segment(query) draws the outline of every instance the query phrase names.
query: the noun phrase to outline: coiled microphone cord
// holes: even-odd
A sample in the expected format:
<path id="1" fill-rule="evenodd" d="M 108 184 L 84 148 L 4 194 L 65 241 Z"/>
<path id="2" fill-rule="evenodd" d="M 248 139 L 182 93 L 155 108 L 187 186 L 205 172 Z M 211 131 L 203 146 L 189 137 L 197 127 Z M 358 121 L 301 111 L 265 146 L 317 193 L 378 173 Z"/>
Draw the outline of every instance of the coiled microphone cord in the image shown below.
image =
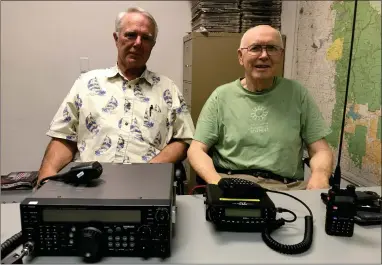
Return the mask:
<path id="1" fill-rule="evenodd" d="M 310 215 L 305 216 L 305 229 L 304 236 L 303 240 L 299 243 L 291 245 L 282 244 L 278 242 L 271 237 L 271 233 L 278 228 L 287 222 L 293 222 L 297 217 L 291 211 L 279 208 L 277 212 L 288 212 L 293 214 L 295 219 L 291 220 L 284 220 L 283 218 L 276 220 L 276 222 L 273 226 L 269 226 L 264 229 L 262 233 L 262 238 L 266 245 L 272 249 L 278 252 L 285 254 L 299 254 L 307 251 L 311 247 L 313 239 L 313 215 L 310 209 L 304 202 L 297 198 L 292 195 L 283 192 L 264 189 L 268 192 L 277 193 L 288 196 L 298 201 L 306 207 Z"/>

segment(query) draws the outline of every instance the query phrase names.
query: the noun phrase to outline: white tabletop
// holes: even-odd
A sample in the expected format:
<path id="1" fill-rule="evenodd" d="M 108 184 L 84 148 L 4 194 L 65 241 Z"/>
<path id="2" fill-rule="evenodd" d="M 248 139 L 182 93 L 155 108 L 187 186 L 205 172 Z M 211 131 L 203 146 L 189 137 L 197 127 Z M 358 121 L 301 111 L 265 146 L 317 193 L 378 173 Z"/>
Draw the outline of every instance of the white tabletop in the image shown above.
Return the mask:
<path id="1" fill-rule="evenodd" d="M 381 264 L 381 226 L 363 227 L 355 225 L 354 235 L 350 238 L 329 236 L 325 232 L 325 207 L 320 198 L 320 194 L 324 190 L 314 191 L 294 191 L 290 193 L 302 200 L 311 208 L 314 216 L 314 239 L 311 249 L 300 255 L 287 256 L 276 252 L 266 246 L 259 233 L 248 233 L 216 232 L 211 225 L 205 220 L 204 199 L 201 195 L 193 196 L 186 195 L 177 197 L 178 213 L 176 227 L 176 235 L 174 239 L 171 257 L 161 263 L 194 264 L 263 264 L 267 263 L 278 264 L 309 264 L 313 263 L 322 264 L 328 263 L 333 264 Z M 270 193 L 269 195 L 277 207 L 282 207 L 294 211 L 298 217 L 296 222 L 283 226 L 271 235 L 281 243 L 292 244 L 300 242 L 303 238 L 304 228 L 304 216 L 308 214 L 307 210 L 298 202 L 286 196 Z M 19 212 L 19 204 L 15 203 L 1 204 L 1 242 L 20 231 Z M 82 260 L 78 257 L 38 257 L 32 260 L 25 260 L 26 262 L 39 263 L 78 263 Z M 100 262 L 109 264 L 114 263 L 134 264 L 139 263 L 160 263 L 160 259 L 153 258 L 145 261 L 139 258 L 125 258 L 105 258 Z M 381 193 L 381 187 L 374 187 L 365 189 Z"/>

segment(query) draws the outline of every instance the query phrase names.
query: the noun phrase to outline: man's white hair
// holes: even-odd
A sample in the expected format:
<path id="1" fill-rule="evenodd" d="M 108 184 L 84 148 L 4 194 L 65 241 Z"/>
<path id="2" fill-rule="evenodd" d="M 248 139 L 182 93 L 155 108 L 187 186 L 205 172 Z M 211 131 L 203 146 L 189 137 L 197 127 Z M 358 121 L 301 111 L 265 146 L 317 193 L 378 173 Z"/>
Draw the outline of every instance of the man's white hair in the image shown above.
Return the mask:
<path id="1" fill-rule="evenodd" d="M 158 26 L 155 19 L 154 18 L 150 13 L 143 9 L 139 7 L 133 7 L 129 8 L 125 11 L 119 13 L 116 18 L 115 23 L 115 32 L 119 33 L 121 28 L 121 23 L 122 19 L 126 14 L 133 13 L 139 13 L 147 17 L 151 21 L 154 26 L 155 29 L 154 34 L 154 40 L 156 40 L 158 33 Z"/>
<path id="2" fill-rule="evenodd" d="M 240 48 L 245 48 L 243 47 L 244 43 L 244 42 L 246 38 L 248 34 L 249 36 L 249 33 L 255 29 L 255 28 L 263 26 L 268 26 L 275 30 L 277 33 L 279 37 L 280 41 L 281 48 L 284 48 L 284 45 L 282 35 L 280 31 L 268 25 L 259 25 L 248 29 L 243 35 L 240 42 Z"/>

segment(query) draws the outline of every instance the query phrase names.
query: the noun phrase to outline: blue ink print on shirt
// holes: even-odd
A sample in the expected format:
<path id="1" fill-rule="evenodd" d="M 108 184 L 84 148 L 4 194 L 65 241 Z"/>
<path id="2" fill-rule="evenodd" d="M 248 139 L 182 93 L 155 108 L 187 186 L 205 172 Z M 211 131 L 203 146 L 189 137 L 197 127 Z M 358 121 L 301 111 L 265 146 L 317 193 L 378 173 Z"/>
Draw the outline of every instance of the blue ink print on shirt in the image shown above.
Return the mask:
<path id="1" fill-rule="evenodd" d="M 125 113 L 129 112 L 131 108 L 131 102 L 127 99 L 125 99 L 124 110 Z"/>
<path id="2" fill-rule="evenodd" d="M 86 143 L 83 139 L 79 145 L 78 149 L 80 152 L 84 152 L 86 147 Z"/>
<path id="3" fill-rule="evenodd" d="M 104 108 L 102 108 L 102 111 L 106 113 L 110 113 L 118 107 L 118 101 L 113 97 L 115 96 L 112 96 Z"/>
<path id="4" fill-rule="evenodd" d="M 177 110 L 177 112 L 178 114 L 183 112 L 184 113 L 188 112 L 187 106 L 185 101 L 182 95 L 179 95 L 178 97 L 180 102 L 180 106 Z"/>
<path id="5" fill-rule="evenodd" d="M 75 135 L 70 135 L 66 136 L 66 140 L 75 141 L 77 140 L 77 135 L 73 134 Z"/>
<path id="6" fill-rule="evenodd" d="M 86 117 L 85 121 L 86 123 L 86 127 L 91 133 L 95 134 L 98 134 L 100 130 L 100 127 L 96 122 L 94 118 L 91 113 Z"/>
<path id="7" fill-rule="evenodd" d="M 63 118 L 64 122 L 68 123 L 69 122 L 71 121 L 71 118 L 69 113 L 68 110 L 67 106 L 66 105 L 63 111 Z"/>
<path id="8" fill-rule="evenodd" d="M 122 86 L 123 91 L 126 91 L 127 87 L 127 82 L 128 81 L 124 80 Z"/>
<path id="9" fill-rule="evenodd" d="M 169 90 L 167 89 L 166 89 L 163 94 L 163 98 L 169 109 L 171 109 L 173 101 L 172 100 L 172 96 Z"/>
<path id="10" fill-rule="evenodd" d="M 106 136 L 100 148 L 95 151 L 95 153 L 98 157 L 99 156 L 103 154 L 108 150 L 109 150 L 112 144 L 112 142 L 109 136 Z"/>
<path id="11" fill-rule="evenodd" d="M 101 88 L 96 77 L 91 79 L 88 82 L 88 89 L 98 95 L 105 95 L 106 93 L 106 91 L 101 89 Z"/>
<path id="12" fill-rule="evenodd" d="M 144 96 L 144 95 L 140 86 L 139 85 L 135 85 L 134 90 L 133 89 L 134 93 L 134 94 L 140 101 L 144 102 L 148 102 L 149 100 L 149 98 Z"/>
<path id="13" fill-rule="evenodd" d="M 162 141 L 161 133 L 159 132 L 158 132 L 154 140 L 154 144 L 157 148 L 158 147 L 161 145 Z"/>
<path id="14" fill-rule="evenodd" d="M 118 128 L 121 129 L 122 125 L 123 118 L 121 118 L 118 123 Z"/>
<path id="15" fill-rule="evenodd" d="M 154 108 L 155 111 L 159 113 L 161 113 L 161 111 L 160 107 L 156 104 Z"/>
<path id="16" fill-rule="evenodd" d="M 125 141 L 121 135 L 119 135 L 119 138 L 117 144 L 117 150 L 118 152 L 122 150 L 123 149 L 125 145 Z"/>
<path id="17" fill-rule="evenodd" d="M 144 115 L 144 126 L 148 128 L 152 128 L 154 126 L 154 122 L 151 121 L 151 117 L 150 112 L 152 111 L 148 108 L 147 108 Z"/>
<path id="18" fill-rule="evenodd" d="M 75 105 L 77 109 L 78 112 L 79 110 L 82 106 L 82 100 L 79 96 L 79 94 L 77 94 L 75 100 Z"/>
<path id="19" fill-rule="evenodd" d="M 142 160 L 147 162 L 149 161 L 156 156 L 155 148 L 151 146 L 150 146 L 148 150 L 144 156 L 142 156 Z"/>
<path id="20" fill-rule="evenodd" d="M 130 126 L 130 130 L 133 135 L 134 138 L 142 142 L 144 141 L 141 130 L 139 129 L 137 120 L 138 119 L 134 118 L 132 124 Z"/>
<path id="21" fill-rule="evenodd" d="M 154 76 L 153 74 L 152 79 L 154 85 L 158 83 L 159 83 L 160 79 L 160 77 L 155 75 Z"/>

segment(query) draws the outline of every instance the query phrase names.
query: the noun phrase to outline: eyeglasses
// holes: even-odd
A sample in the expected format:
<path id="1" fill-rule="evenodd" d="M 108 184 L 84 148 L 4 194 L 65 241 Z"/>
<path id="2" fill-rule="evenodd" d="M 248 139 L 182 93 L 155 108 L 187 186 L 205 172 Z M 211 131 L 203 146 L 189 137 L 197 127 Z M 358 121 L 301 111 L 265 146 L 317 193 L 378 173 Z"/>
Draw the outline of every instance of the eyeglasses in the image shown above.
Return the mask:
<path id="1" fill-rule="evenodd" d="M 154 38 L 150 35 L 143 34 L 141 35 L 141 40 L 144 44 L 145 43 L 151 44 L 155 42 Z M 124 33 L 124 37 L 130 40 L 136 40 L 138 36 L 138 33 L 133 31 L 134 32 L 126 32 Z"/>
<path id="2" fill-rule="evenodd" d="M 252 54 L 252 55 L 257 56 L 261 55 L 261 54 L 264 48 L 266 52 L 269 56 L 275 56 L 280 54 L 283 50 L 284 49 L 280 47 L 275 45 L 263 45 L 253 44 L 249 46 L 241 49 L 247 49 L 248 53 Z"/>

